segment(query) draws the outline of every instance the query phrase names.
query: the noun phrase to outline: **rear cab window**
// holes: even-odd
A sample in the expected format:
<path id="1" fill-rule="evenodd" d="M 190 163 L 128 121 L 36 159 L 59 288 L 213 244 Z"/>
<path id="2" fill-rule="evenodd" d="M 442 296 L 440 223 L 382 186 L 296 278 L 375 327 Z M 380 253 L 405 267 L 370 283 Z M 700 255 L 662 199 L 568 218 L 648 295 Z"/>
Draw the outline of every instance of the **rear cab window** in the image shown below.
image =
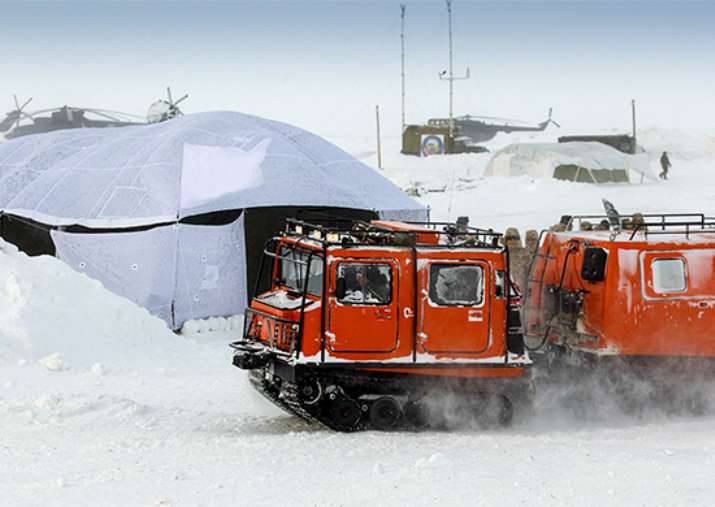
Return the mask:
<path id="1" fill-rule="evenodd" d="M 430 267 L 429 298 L 432 303 L 442 306 L 477 306 L 482 304 L 484 297 L 484 271 L 481 266 L 472 264 L 432 264 Z"/>

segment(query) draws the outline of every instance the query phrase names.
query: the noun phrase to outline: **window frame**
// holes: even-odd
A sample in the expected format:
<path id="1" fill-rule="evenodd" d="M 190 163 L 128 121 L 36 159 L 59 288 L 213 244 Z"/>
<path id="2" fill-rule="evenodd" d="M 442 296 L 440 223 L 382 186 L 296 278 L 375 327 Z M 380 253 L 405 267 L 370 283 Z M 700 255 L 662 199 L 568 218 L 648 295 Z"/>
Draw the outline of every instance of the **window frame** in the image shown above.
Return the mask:
<path id="1" fill-rule="evenodd" d="M 487 271 L 483 265 L 475 263 L 463 262 L 434 262 L 429 265 L 428 282 L 428 296 L 429 302 L 433 305 L 441 307 L 454 307 L 473 308 L 483 306 L 486 299 L 487 281 L 485 278 L 485 272 Z M 481 289 L 478 294 L 479 298 L 477 302 L 471 304 L 459 303 L 443 303 L 433 299 L 433 268 L 449 267 L 469 267 L 478 269 L 480 271 Z"/>
<path id="2" fill-rule="evenodd" d="M 368 302 L 364 301 L 358 302 L 348 301 L 335 297 L 337 304 L 345 306 L 369 306 L 373 307 L 378 306 L 391 306 L 393 303 L 393 290 L 394 280 L 393 267 L 391 263 L 384 261 L 369 261 L 347 260 L 336 263 L 335 274 L 335 286 L 340 278 L 340 268 L 345 265 L 370 266 L 384 266 L 388 268 L 388 297 L 386 302 Z"/>

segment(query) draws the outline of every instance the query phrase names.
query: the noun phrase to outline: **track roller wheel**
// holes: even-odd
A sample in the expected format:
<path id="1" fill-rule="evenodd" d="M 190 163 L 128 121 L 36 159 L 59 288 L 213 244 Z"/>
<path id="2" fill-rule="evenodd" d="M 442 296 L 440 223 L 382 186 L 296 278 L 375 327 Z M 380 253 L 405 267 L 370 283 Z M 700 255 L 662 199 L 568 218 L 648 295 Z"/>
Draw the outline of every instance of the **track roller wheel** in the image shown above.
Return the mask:
<path id="1" fill-rule="evenodd" d="M 372 403 L 369 413 L 370 425 L 379 430 L 388 430 L 394 428 L 402 418 L 402 411 L 399 402 L 394 398 L 390 396 L 383 396 Z"/>
<path id="2" fill-rule="evenodd" d="M 319 381 L 314 379 L 315 380 L 310 380 L 301 386 L 299 391 L 301 400 L 304 404 L 308 406 L 312 406 L 318 403 L 321 399 L 323 395 L 323 390 L 321 385 Z"/>
<path id="3" fill-rule="evenodd" d="M 350 398 L 344 397 L 338 397 L 329 403 L 328 413 L 331 421 L 335 428 L 341 431 L 351 431 L 355 429 L 362 415 L 362 412 L 359 404 Z"/>
<path id="4" fill-rule="evenodd" d="M 412 400 L 406 403 L 404 407 L 404 418 L 408 424 L 415 428 L 424 428 L 430 425 L 430 416 L 427 407 L 423 402 Z"/>
<path id="5" fill-rule="evenodd" d="M 480 419 L 483 424 L 488 427 L 499 426 L 503 427 L 511 425 L 514 411 L 513 406 L 509 399 L 502 395 L 495 395 L 486 399 L 482 410 Z"/>

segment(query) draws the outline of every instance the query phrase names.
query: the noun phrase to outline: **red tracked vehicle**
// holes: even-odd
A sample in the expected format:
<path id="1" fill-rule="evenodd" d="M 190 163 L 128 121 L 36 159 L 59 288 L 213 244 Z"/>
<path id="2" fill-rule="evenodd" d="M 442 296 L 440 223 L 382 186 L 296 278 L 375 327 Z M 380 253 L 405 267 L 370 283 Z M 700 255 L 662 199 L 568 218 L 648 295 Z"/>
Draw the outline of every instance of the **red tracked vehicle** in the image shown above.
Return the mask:
<path id="1" fill-rule="evenodd" d="M 618 381 L 619 387 L 627 390 L 636 379 L 650 382 L 658 400 L 675 398 L 673 387 L 683 380 L 686 386 L 703 375 L 713 376 L 715 352 L 715 221 L 700 214 L 636 214 L 623 220 L 612 216 L 584 216 L 564 217 L 564 232 L 544 231 L 531 267 L 524 311 L 527 345 L 545 354 L 533 354 L 540 367 L 544 358 L 550 376 L 570 366 L 596 373 L 596 378 L 605 382 Z M 600 223 L 603 230 L 577 230 L 585 220 Z M 629 375 L 629 383 L 619 381 L 625 374 Z"/>
<path id="2" fill-rule="evenodd" d="M 499 244 L 499 234 L 458 224 L 420 224 L 396 222 L 353 222 L 332 227 L 289 221 L 285 232 L 267 242 L 261 272 L 270 267 L 270 283 L 260 292 L 261 276 L 245 320 L 243 339 L 234 343 L 234 366 L 249 370 L 252 385 L 274 403 L 299 416 L 337 430 L 413 428 L 428 425 L 448 425 L 453 417 L 461 420 L 466 415 L 484 424 L 509 423 L 514 409 L 530 400 L 529 358 L 524 351 L 519 312 L 519 296 L 508 282 L 508 251 Z"/>

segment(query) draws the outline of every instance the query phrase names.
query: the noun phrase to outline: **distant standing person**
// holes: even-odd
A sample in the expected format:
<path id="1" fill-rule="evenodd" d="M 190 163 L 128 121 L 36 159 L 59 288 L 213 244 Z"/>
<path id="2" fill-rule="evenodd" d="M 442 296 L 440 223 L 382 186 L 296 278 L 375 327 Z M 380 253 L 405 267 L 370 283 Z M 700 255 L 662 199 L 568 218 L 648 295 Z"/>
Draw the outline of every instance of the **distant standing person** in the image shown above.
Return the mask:
<path id="1" fill-rule="evenodd" d="M 667 181 L 667 177 L 669 169 L 672 165 L 669 159 L 667 152 L 664 151 L 661 156 L 660 160 L 662 171 L 659 176 L 659 177 Z"/>

